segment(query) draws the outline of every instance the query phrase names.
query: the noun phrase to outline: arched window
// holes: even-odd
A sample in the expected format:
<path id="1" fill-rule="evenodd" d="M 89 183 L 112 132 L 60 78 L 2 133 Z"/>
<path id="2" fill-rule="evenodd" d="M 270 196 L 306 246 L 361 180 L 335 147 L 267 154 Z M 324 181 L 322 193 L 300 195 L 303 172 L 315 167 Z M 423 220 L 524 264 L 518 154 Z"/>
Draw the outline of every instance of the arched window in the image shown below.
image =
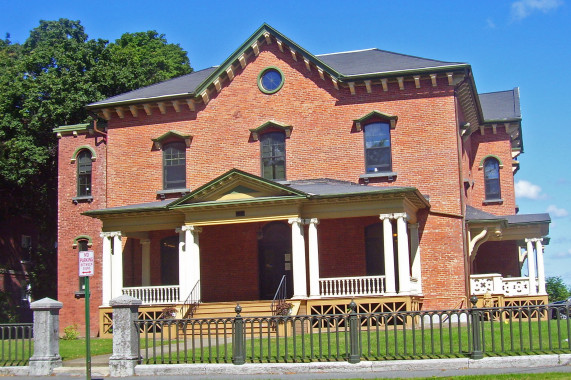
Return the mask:
<path id="1" fill-rule="evenodd" d="M 259 137 L 261 149 L 261 169 L 263 178 L 273 180 L 286 180 L 285 164 L 286 160 L 285 145 L 285 133 L 281 131 L 276 132 L 271 132 L 265 133 Z"/>
<path id="2" fill-rule="evenodd" d="M 77 158 L 77 197 L 88 197 L 92 195 L 92 155 L 90 151 L 86 149 L 78 153 Z"/>
<path id="3" fill-rule="evenodd" d="M 163 145 L 163 187 L 165 190 L 174 189 L 182 189 L 186 188 L 186 146 L 184 142 L 174 142 Z"/>
<path id="4" fill-rule="evenodd" d="M 389 123 L 381 122 L 374 122 L 364 126 L 365 159 L 366 163 L 366 173 L 385 172 L 392 172 L 390 128 Z"/>
<path id="5" fill-rule="evenodd" d="M 488 157 L 484 162 L 485 193 L 485 200 L 501 200 L 500 182 L 500 178 L 499 173 L 500 165 L 498 160 L 493 157 Z"/>

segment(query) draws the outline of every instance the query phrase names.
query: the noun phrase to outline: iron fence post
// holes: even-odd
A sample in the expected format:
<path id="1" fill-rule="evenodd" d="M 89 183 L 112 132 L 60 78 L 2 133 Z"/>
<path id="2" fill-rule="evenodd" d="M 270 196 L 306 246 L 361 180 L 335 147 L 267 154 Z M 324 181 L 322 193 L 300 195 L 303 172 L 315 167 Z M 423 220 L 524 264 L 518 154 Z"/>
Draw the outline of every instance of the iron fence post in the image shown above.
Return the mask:
<path id="1" fill-rule="evenodd" d="M 349 341 L 350 339 L 348 362 L 354 364 L 360 362 L 360 344 L 359 340 L 360 334 L 359 322 L 356 311 L 357 306 L 353 299 L 348 306 L 350 308 L 349 321 Z"/>
<path id="2" fill-rule="evenodd" d="M 232 360 L 233 364 L 237 365 L 241 365 L 245 364 L 245 350 L 244 327 L 244 322 L 242 317 L 240 314 L 242 310 L 241 306 L 238 303 L 235 309 L 236 315 L 233 327 L 233 356 Z"/>
<path id="3" fill-rule="evenodd" d="M 471 315 L 472 313 L 472 327 L 473 345 L 471 355 L 471 359 L 482 359 L 483 355 L 481 337 L 481 329 L 480 312 L 476 306 L 478 299 L 474 294 L 470 299 L 472 306 Z"/>

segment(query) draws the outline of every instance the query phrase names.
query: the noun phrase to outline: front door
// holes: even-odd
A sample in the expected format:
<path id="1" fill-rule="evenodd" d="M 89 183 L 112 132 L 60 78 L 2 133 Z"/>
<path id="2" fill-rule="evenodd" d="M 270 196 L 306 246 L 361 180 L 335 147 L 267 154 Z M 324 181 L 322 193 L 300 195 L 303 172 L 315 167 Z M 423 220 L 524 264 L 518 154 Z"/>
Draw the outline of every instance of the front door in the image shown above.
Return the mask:
<path id="1" fill-rule="evenodd" d="M 291 259 L 292 255 L 291 244 L 291 228 L 286 222 L 272 222 L 264 226 L 258 238 L 259 259 L 260 271 L 260 299 L 270 300 L 274 297 L 283 276 L 286 275 L 286 283 L 287 297 L 290 298 L 293 294 L 292 269 L 292 263 Z"/>
<path id="2" fill-rule="evenodd" d="M 178 250 L 179 238 L 178 236 L 172 236 L 161 240 L 160 250 L 161 260 L 161 285 L 179 285 L 179 260 L 178 256 L 179 254 Z"/>

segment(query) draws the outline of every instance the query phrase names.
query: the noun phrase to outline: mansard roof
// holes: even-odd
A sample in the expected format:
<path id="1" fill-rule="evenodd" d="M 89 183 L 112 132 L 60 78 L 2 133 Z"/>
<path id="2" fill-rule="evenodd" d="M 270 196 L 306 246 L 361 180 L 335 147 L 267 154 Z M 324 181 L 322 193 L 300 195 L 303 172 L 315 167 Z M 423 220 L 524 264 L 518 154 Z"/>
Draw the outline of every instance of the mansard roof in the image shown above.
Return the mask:
<path id="1" fill-rule="evenodd" d="M 511 90 L 486 93 L 479 94 L 480 103 L 481 105 L 485 122 L 496 121 L 500 121 L 517 120 L 521 119 L 519 89 L 517 87 Z"/>
<path id="2" fill-rule="evenodd" d="M 319 55 L 312 54 L 267 24 L 263 24 L 257 31 L 219 66 L 209 68 L 119 95 L 100 101 L 89 104 L 87 107 L 91 109 L 114 105 L 131 104 L 153 100 L 169 99 L 192 96 L 198 96 L 220 77 L 225 75 L 228 69 L 238 61 L 241 65 L 245 64 L 243 58 L 247 51 L 259 51 L 259 45 L 270 40 L 272 35 L 281 48 L 286 47 L 294 54 L 300 54 L 307 64 L 312 63 L 318 68 L 339 82 L 382 76 L 410 75 L 414 73 L 448 71 L 459 69 L 469 68 L 468 64 L 464 63 L 440 61 L 385 51 L 378 49 L 371 49 Z"/>

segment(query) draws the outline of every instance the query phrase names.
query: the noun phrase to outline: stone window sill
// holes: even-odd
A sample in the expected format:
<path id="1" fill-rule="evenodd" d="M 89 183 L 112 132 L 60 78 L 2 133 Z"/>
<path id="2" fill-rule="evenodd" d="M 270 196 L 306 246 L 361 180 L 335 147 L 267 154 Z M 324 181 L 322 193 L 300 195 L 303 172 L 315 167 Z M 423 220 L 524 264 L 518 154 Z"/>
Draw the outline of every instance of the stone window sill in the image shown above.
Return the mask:
<path id="1" fill-rule="evenodd" d="M 389 181 L 393 181 L 397 178 L 397 173 L 395 172 L 376 172 L 372 173 L 368 173 L 360 175 L 359 178 L 367 182 L 371 179 L 386 179 Z"/>
<path id="2" fill-rule="evenodd" d="M 488 199 L 483 201 L 483 205 L 499 204 L 503 204 L 504 200 L 502 199 Z"/>
<path id="3" fill-rule="evenodd" d="M 72 202 L 75 204 L 77 204 L 81 202 L 85 202 L 90 203 L 93 201 L 93 197 L 91 196 L 77 196 L 79 197 L 74 197 L 72 198 Z"/>
<path id="4" fill-rule="evenodd" d="M 182 188 L 180 189 L 174 189 L 160 190 L 155 193 L 162 199 L 166 199 L 164 198 L 168 195 L 175 194 L 180 194 L 180 196 L 183 196 L 191 191 L 187 188 Z"/>

